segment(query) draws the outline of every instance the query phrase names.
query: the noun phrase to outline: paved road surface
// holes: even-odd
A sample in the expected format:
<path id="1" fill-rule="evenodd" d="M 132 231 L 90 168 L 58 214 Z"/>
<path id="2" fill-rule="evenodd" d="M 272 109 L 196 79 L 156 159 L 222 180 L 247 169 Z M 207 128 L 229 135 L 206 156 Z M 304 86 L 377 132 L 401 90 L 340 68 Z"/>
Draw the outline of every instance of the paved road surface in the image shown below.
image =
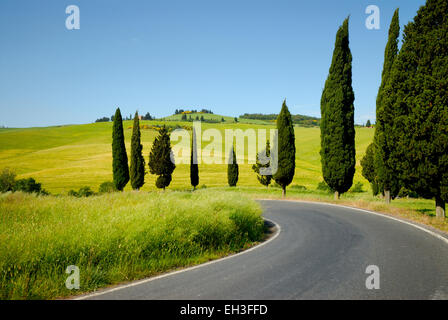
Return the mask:
<path id="1" fill-rule="evenodd" d="M 267 201 L 260 201 L 265 210 L 264 216 L 280 225 L 281 231 L 275 239 L 256 249 L 238 256 L 191 270 L 141 284 L 102 294 L 88 297 L 90 299 L 448 299 L 448 243 L 412 226 L 376 215 L 347 208 L 318 204 L 282 201 Z M 367 276 L 365 268 L 370 265 L 377 265 L 380 270 L 380 290 L 367 290 L 365 284 Z"/>

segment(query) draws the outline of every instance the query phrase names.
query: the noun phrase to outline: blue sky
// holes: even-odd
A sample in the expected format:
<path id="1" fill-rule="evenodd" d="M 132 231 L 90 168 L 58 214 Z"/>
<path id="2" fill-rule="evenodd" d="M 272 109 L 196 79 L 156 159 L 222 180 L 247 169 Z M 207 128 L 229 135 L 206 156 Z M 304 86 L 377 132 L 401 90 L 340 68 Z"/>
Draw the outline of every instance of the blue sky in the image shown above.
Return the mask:
<path id="1" fill-rule="evenodd" d="M 389 24 L 394 10 L 399 6 L 401 27 L 412 19 L 425 0 L 315 0 L 311 1 L 261 0 L 164 0 L 157 1 L 139 0 L 85 0 L 81 1 L 69 0 L 0 0 L 0 126 L 21 127 L 84 123 L 89 123 L 100 117 L 112 115 L 118 105 L 126 116 L 138 109 L 140 113 L 149 112 L 157 117 L 170 115 L 178 108 L 208 108 L 218 114 L 237 116 L 244 113 L 277 113 L 285 97 L 291 113 L 320 116 L 320 98 L 331 61 L 336 32 L 346 16 L 350 15 L 350 42 L 353 58 L 353 86 L 355 93 L 355 122 L 360 123 L 375 119 L 375 101 L 380 79 Z M 381 11 L 380 30 L 368 30 L 365 26 L 366 15 L 365 10 L 368 5 L 377 5 Z M 80 10 L 80 30 L 67 30 L 65 8 L 69 5 L 78 5 Z"/>

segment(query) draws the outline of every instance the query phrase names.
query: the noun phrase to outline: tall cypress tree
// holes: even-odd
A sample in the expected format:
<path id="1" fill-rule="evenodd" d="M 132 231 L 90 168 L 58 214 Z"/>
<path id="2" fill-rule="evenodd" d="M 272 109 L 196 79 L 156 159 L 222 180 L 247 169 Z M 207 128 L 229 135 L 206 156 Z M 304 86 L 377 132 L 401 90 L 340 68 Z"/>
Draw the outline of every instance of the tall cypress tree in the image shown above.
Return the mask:
<path id="1" fill-rule="evenodd" d="M 164 125 L 159 132 L 159 135 L 155 139 L 150 152 L 148 165 L 150 170 L 150 173 L 158 175 L 156 182 L 156 187 L 165 189 L 170 183 L 172 179 L 172 173 L 175 169 L 175 165 L 172 160 L 174 158 L 171 147 L 169 133 Z"/>
<path id="2" fill-rule="evenodd" d="M 230 157 L 232 159 L 232 163 L 229 161 L 227 175 L 228 177 L 228 182 L 229 186 L 233 187 L 237 185 L 239 172 L 239 168 L 237 162 L 234 146 L 233 145 L 229 155 L 229 159 L 230 161 Z"/>
<path id="3" fill-rule="evenodd" d="M 277 171 L 273 177 L 277 184 L 281 186 L 282 190 L 282 196 L 286 197 L 286 187 L 292 182 L 295 172 L 295 152 L 296 154 L 294 129 L 291 115 L 286 104 L 286 98 L 282 105 L 282 107 L 277 119 L 278 141 L 275 150 L 279 152 L 277 156 L 278 162 L 278 166 Z"/>
<path id="4" fill-rule="evenodd" d="M 341 194 L 349 190 L 353 182 L 353 178 L 355 171 L 355 140 L 354 117 L 354 93 L 352 87 L 352 57 L 349 45 L 349 23 L 347 18 L 337 32 L 334 52 L 332 62 L 322 95 L 321 100 L 321 158 L 323 178 L 328 185 L 335 193 L 335 199 L 338 199 Z"/>
<path id="5" fill-rule="evenodd" d="M 131 148 L 130 171 L 130 175 L 131 185 L 134 190 L 138 190 L 144 185 L 145 165 L 144 156 L 143 158 L 142 151 L 141 136 L 139 123 L 139 119 L 138 112 L 136 112 L 134 117 L 133 130 L 131 141 Z"/>
<path id="6" fill-rule="evenodd" d="M 126 151 L 121 113 L 119 108 L 117 108 L 114 118 L 113 126 L 112 139 L 113 169 L 113 179 L 116 189 L 122 191 L 124 187 L 125 187 L 129 180 L 129 174 L 128 159 Z"/>
<path id="7" fill-rule="evenodd" d="M 441 218 L 445 216 L 445 203 L 448 199 L 448 47 L 448 2 L 444 0 L 427 0 L 426 4 L 419 9 L 413 21 L 406 25 L 404 32 L 404 41 L 401 49 L 394 63 L 390 77 L 384 92 L 384 109 L 394 110 L 394 129 L 391 133 L 388 140 L 391 145 L 396 145 L 390 156 L 389 162 L 399 176 L 405 187 L 416 192 L 421 196 L 435 199 L 436 207 L 436 216 Z"/>
<path id="8" fill-rule="evenodd" d="M 390 154 L 395 146 L 389 139 L 392 131 L 394 130 L 394 111 L 384 106 L 385 88 L 387 82 L 390 77 L 391 70 L 394 62 L 398 54 L 398 39 L 400 30 L 399 21 L 399 9 L 396 9 L 391 22 L 389 30 L 389 38 L 385 50 L 381 84 L 378 92 L 376 104 L 376 121 L 374 141 L 375 147 L 374 161 L 376 180 L 381 190 L 384 190 L 384 194 L 386 203 L 390 203 L 391 198 L 395 198 L 399 191 L 400 184 L 398 180 L 395 172 L 389 161 Z"/>
<path id="9" fill-rule="evenodd" d="M 192 186 L 194 191 L 199 183 L 198 162 L 197 155 L 197 148 L 196 133 L 194 128 L 193 127 L 191 146 L 191 151 L 190 172 L 190 181 Z"/>

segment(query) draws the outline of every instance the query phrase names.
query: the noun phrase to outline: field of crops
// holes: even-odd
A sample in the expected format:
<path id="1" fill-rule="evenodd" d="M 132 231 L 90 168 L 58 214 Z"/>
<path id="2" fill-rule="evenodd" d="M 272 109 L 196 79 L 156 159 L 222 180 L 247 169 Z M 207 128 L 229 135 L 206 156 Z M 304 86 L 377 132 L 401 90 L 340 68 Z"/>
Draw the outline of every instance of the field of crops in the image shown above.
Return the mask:
<path id="1" fill-rule="evenodd" d="M 112 181 L 112 156 L 111 152 L 112 132 L 112 122 L 80 125 L 38 128 L 16 129 L 0 129 L 0 168 L 9 167 L 18 173 L 18 178 L 34 177 L 44 188 L 52 193 L 64 194 L 71 189 L 78 189 L 83 186 L 90 186 L 95 192 L 103 181 Z M 293 184 L 315 189 L 318 183 L 322 180 L 320 158 L 320 128 L 309 128 L 295 127 L 296 143 L 296 171 Z M 225 164 L 199 164 L 200 186 L 227 186 L 227 168 Z M 359 181 L 363 183 L 365 190 L 369 190 L 368 182 L 362 177 L 359 163 L 368 145 L 372 141 L 374 129 L 368 128 L 357 128 L 356 139 L 357 164 L 355 178 L 355 183 Z M 224 122 L 226 123 L 206 123 L 202 124 L 203 131 L 210 128 L 215 128 L 224 134 L 224 129 L 269 129 L 274 127 L 270 125 Z M 189 173 L 189 165 L 178 164 L 173 175 L 173 180 L 169 188 L 178 190 L 190 188 Z M 240 162 L 239 186 L 259 186 L 256 176 L 251 169 L 252 164 L 248 164 L 246 159 L 245 163 Z M 143 154 L 147 162 L 152 142 L 157 134 L 157 130 L 141 129 Z M 141 121 L 141 124 L 151 126 L 165 124 L 172 126 L 178 125 L 183 126 L 192 124 L 188 122 L 172 121 Z M 127 151 L 130 155 L 130 144 L 132 121 L 125 121 L 124 126 Z M 145 176 L 146 183 L 141 190 L 155 190 L 155 177 L 149 174 Z M 242 150 L 237 150 L 237 155 L 241 156 Z M 208 142 L 203 142 L 202 148 L 206 147 Z M 125 190 L 130 190 L 129 184 Z"/>

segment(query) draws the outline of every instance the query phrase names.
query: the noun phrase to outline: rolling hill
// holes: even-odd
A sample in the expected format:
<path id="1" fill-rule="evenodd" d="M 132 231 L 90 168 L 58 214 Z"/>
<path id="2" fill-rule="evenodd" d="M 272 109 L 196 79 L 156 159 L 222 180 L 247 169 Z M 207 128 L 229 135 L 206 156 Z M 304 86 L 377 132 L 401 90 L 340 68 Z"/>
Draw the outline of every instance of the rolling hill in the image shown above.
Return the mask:
<path id="1" fill-rule="evenodd" d="M 103 181 L 112 181 L 112 161 L 111 150 L 112 122 L 90 124 L 20 129 L 0 129 L 0 169 L 7 167 L 15 170 L 20 178 L 32 177 L 42 184 L 44 188 L 52 193 L 65 193 L 71 189 L 78 189 L 83 186 L 90 186 L 95 192 Z M 297 153 L 296 158 L 296 172 L 292 185 L 302 185 L 310 189 L 315 189 L 318 183 L 322 180 L 319 150 L 320 150 L 320 128 L 311 128 L 295 127 Z M 223 164 L 199 164 L 200 186 L 227 186 L 227 166 Z M 361 175 L 360 160 L 373 137 L 373 129 L 367 128 L 356 128 L 357 165 L 355 177 L 355 182 L 360 181 L 364 184 L 364 189 L 368 189 L 368 183 Z M 265 129 L 274 128 L 274 125 L 266 125 L 262 120 L 258 123 L 233 122 L 233 117 L 224 117 L 226 122 L 201 124 L 204 131 L 209 128 L 217 129 L 224 134 L 224 129 L 239 129 L 260 128 Z M 189 172 L 189 165 L 178 164 L 174 172 L 173 180 L 169 188 L 174 189 L 190 189 Z M 239 186 L 260 186 L 250 164 L 240 162 Z M 147 129 L 142 129 L 143 154 L 147 162 L 152 142 L 157 134 L 157 130 Z M 141 125 L 161 125 L 159 124 L 190 126 L 191 122 L 183 122 L 175 120 L 182 115 L 166 117 L 166 121 L 141 121 Z M 126 145 L 128 153 L 130 153 L 130 144 L 132 121 L 124 121 Z M 145 177 L 145 184 L 142 190 L 155 190 L 155 176 L 148 173 Z M 207 118 L 222 119 L 221 115 L 203 114 Z M 242 150 L 236 150 L 237 154 L 241 154 Z M 128 183 L 126 190 L 131 188 Z M 204 141 L 202 147 L 207 146 Z"/>

